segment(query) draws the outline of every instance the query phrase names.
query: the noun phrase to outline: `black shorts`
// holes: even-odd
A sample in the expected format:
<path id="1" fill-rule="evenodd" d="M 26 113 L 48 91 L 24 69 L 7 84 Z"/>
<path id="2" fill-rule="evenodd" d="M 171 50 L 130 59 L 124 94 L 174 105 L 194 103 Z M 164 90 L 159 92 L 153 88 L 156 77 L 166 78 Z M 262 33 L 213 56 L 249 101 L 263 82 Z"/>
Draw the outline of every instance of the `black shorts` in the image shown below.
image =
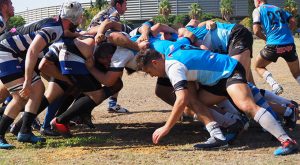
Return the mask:
<path id="1" fill-rule="evenodd" d="M 165 77 L 160 77 L 158 78 L 157 79 L 157 84 L 164 86 L 171 87 L 173 87 L 171 83 L 169 78 Z"/>
<path id="2" fill-rule="evenodd" d="M 61 87 L 59 88 L 62 88 L 64 91 L 65 93 L 70 87 L 70 86 L 67 82 L 56 79 L 52 77 L 51 77 L 49 81 L 50 82 L 56 82 L 54 83 L 59 84 L 57 85 Z"/>
<path id="3" fill-rule="evenodd" d="M 235 25 L 231 32 L 229 37 L 228 52 L 229 55 L 232 56 L 239 54 L 247 50 L 251 51 L 250 52 L 250 56 L 252 59 L 252 54 L 253 38 L 252 34 L 248 29 L 241 25 L 237 24 L 238 25 Z"/>
<path id="4" fill-rule="evenodd" d="M 233 84 L 240 83 L 247 83 L 246 77 L 245 74 L 245 70 L 243 66 L 239 63 L 238 63 L 233 72 L 228 78 L 224 78 L 222 79 L 216 84 L 212 86 L 208 86 L 199 84 L 200 87 L 205 90 L 216 95 L 220 96 L 224 96 L 229 97 L 228 93 L 227 92 L 227 87 Z"/>
<path id="5" fill-rule="evenodd" d="M 73 84 L 82 92 L 92 92 L 98 90 L 100 90 L 102 88 L 100 83 L 91 75 L 90 74 L 88 75 L 67 75 L 70 79 Z"/>
<path id="6" fill-rule="evenodd" d="M 261 57 L 268 61 L 276 62 L 277 61 L 279 57 L 281 57 L 285 59 L 285 61 L 289 62 L 293 62 L 297 60 L 298 58 L 296 51 L 296 48 L 294 42 L 293 44 L 279 45 L 266 45 L 260 52 Z"/>

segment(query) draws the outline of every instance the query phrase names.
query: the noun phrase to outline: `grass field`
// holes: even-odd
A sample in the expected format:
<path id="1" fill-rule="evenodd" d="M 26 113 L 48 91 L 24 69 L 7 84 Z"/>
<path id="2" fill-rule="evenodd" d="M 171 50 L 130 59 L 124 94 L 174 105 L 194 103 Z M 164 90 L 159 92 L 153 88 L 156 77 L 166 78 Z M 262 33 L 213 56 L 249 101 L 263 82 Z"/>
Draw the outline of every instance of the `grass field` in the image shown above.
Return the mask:
<path id="1" fill-rule="evenodd" d="M 96 129 L 92 130 L 81 127 L 77 127 L 71 130 L 75 136 L 69 139 L 57 138 L 48 138 L 46 144 L 21 144 L 17 142 L 15 137 L 8 133 L 7 138 L 10 143 L 16 145 L 16 149 L 10 150 L 0 150 L 0 164 L 111 164 L 200 164 L 254 164 L 263 164 L 267 165 L 274 164 L 289 164 L 291 165 L 300 164 L 300 153 L 282 157 L 274 157 L 273 152 L 280 144 L 268 134 L 263 132 L 257 125 L 252 126 L 247 132 L 243 133 L 239 139 L 231 146 L 225 150 L 199 151 L 194 151 L 192 147 L 195 143 L 204 142 L 208 135 L 197 122 L 191 123 L 178 123 L 166 137 L 162 141 L 161 145 L 153 145 L 151 141 L 151 137 L 154 130 L 164 124 L 170 112 L 171 107 L 159 100 L 154 94 L 155 79 L 140 73 L 130 76 L 124 75 L 124 89 L 120 92 L 119 101 L 121 105 L 129 109 L 131 113 L 127 114 L 111 114 L 106 111 L 107 103 L 105 102 L 97 107 L 93 112 Z M 269 68 L 275 78 L 284 86 L 284 90 L 283 96 L 294 100 L 300 102 L 300 87 L 292 77 L 284 61 L 281 59 L 275 64 L 271 64 Z M 254 57 L 263 48 L 264 42 L 260 40 L 255 40 L 254 45 Z M 270 89 L 266 83 L 254 73 L 255 80 L 259 88 Z M 299 121 L 295 132 L 291 132 L 290 135 L 300 142 Z M 299 53 L 300 47 L 299 38 L 295 38 L 298 51 Z"/>

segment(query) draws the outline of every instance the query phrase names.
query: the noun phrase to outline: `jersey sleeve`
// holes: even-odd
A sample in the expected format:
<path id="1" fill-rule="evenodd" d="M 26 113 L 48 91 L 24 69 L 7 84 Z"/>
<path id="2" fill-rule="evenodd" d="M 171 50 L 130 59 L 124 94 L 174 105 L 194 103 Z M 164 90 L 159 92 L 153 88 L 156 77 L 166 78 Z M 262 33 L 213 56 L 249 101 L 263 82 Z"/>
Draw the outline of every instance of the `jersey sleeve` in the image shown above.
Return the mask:
<path id="1" fill-rule="evenodd" d="M 62 47 L 63 43 L 64 42 L 60 42 L 58 43 L 54 43 L 50 46 L 48 50 L 45 54 L 45 58 L 55 63 L 59 62 L 59 53 Z"/>
<path id="2" fill-rule="evenodd" d="M 61 26 L 57 25 L 58 26 L 46 26 L 48 25 L 45 26 L 38 31 L 38 34 L 42 36 L 42 37 L 45 41 L 48 44 L 52 43 L 60 39 L 63 34 L 63 30 Z"/>
<path id="3" fill-rule="evenodd" d="M 166 64 L 166 72 L 173 86 L 175 91 L 186 89 L 187 89 L 187 68 L 181 63 L 177 61 L 173 60 L 168 61 L 167 59 Z"/>
<path id="4" fill-rule="evenodd" d="M 123 70 L 128 62 L 132 59 L 134 58 L 134 54 L 131 50 L 124 48 L 118 46 L 115 52 L 112 57 L 109 69 L 111 71 L 123 71 Z"/>
<path id="5" fill-rule="evenodd" d="M 253 24 L 261 24 L 260 15 L 259 8 L 258 8 L 254 9 L 254 10 L 252 14 L 253 20 Z"/>

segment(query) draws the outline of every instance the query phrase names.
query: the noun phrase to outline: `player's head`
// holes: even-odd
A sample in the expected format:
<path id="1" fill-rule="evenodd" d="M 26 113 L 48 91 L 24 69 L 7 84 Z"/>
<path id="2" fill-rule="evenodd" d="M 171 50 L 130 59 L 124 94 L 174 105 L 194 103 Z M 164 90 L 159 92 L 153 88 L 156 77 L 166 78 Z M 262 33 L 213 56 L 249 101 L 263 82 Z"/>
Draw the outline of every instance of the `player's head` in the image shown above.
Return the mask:
<path id="1" fill-rule="evenodd" d="M 126 12 L 127 8 L 127 0 L 111 0 L 111 6 L 116 8 L 116 9 L 120 15 L 122 15 Z"/>
<path id="2" fill-rule="evenodd" d="M 96 61 L 101 64 L 107 68 L 108 68 L 111 62 L 111 59 L 116 50 L 116 46 L 110 43 L 107 43 L 105 42 L 95 46 L 94 53 L 93 53 L 95 61 Z"/>
<path id="3" fill-rule="evenodd" d="M 142 71 L 148 74 L 153 77 L 163 77 L 165 74 L 165 70 L 164 59 L 162 55 L 158 52 L 154 50 L 150 49 L 148 49 L 139 52 L 136 59 L 137 65 L 137 69 Z"/>
<path id="4" fill-rule="evenodd" d="M 14 15 L 14 8 L 12 4 L 11 0 L 0 0 L 0 11 L 1 13 L 6 15 L 8 17 L 13 17 Z"/>
<path id="5" fill-rule="evenodd" d="M 254 3 L 255 7 L 259 7 L 261 4 L 266 3 L 267 3 L 267 0 L 254 0 Z"/>
<path id="6" fill-rule="evenodd" d="M 64 3 L 63 4 L 60 11 L 59 16 L 63 19 L 69 20 L 73 25 L 73 26 L 77 26 L 82 23 L 83 9 L 80 3 L 75 1 L 68 1 Z"/>

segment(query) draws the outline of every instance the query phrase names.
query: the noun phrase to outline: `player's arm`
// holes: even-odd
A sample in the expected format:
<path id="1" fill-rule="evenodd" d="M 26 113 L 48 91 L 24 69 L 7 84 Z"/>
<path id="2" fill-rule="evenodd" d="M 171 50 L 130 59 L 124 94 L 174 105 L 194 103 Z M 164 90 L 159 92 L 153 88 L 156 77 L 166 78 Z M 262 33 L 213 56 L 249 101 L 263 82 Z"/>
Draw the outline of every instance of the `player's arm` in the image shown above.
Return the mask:
<path id="1" fill-rule="evenodd" d="M 106 39 L 105 35 L 105 32 L 110 29 L 112 29 L 118 31 L 122 31 L 122 27 L 123 25 L 121 23 L 109 20 L 110 19 L 105 19 L 107 20 L 103 21 L 99 27 L 97 26 L 98 27 L 96 37 L 95 35 L 95 39 L 96 43 L 99 43 Z"/>
<path id="2" fill-rule="evenodd" d="M 152 138 L 154 144 L 155 144 L 159 143 L 160 139 L 166 135 L 168 134 L 171 129 L 176 123 L 179 119 L 183 112 L 185 107 L 187 106 L 188 98 L 188 90 L 186 89 L 181 89 L 183 90 L 178 90 L 175 92 L 176 98 L 176 100 L 172 109 L 172 111 L 167 121 L 164 126 L 158 129 L 153 133 Z"/>
<path id="3" fill-rule="evenodd" d="M 25 66 L 25 79 L 23 84 L 23 88 L 20 92 L 21 96 L 23 97 L 27 97 L 30 95 L 30 91 L 32 79 L 33 74 L 35 66 L 36 65 L 39 53 L 45 48 L 47 44 L 43 37 L 39 34 L 38 33 L 30 45 L 26 55 Z"/>
<path id="4" fill-rule="evenodd" d="M 89 58 L 87 59 L 86 60 L 86 66 L 90 73 L 102 84 L 106 86 L 113 86 L 118 80 L 118 79 L 122 77 L 123 71 L 124 70 L 118 71 L 109 71 L 105 73 L 98 70 L 94 65 L 94 60 L 93 58 Z"/>
<path id="5" fill-rule="evenodd" d="M 266 41 L 266 36 L 262 33 L 262 29 L 260 19 L 260 14 L 258 8 L 256 8 L 253 12 L 252 17 L 253 15 L 253 33 L 258 37 Z"/>
<path id="6" fill-rule="evenodd" d="M 290 17 L 289 20 L 289 28 L 292 30 L 290 31 L 295 31 L 297 27 L 296 19 L 294 17 Z"/>
<path id="7" fill-rule="evenodd" d="M 207 28 L 205 29 L 212 30 L 216 28 L 216 22 L 215 22 L 212 20 L 209 20 L 202 22 L 198 24 L 198 27 L 202 27 L 204 26 Z"/>

